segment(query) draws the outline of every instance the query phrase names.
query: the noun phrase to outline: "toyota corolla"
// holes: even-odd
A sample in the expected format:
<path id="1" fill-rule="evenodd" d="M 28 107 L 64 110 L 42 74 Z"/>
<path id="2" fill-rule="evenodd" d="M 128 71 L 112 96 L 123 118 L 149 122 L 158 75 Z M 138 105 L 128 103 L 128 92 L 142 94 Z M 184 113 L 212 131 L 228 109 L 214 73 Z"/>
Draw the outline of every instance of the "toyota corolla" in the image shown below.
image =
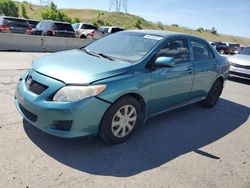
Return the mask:
<path id="1" fill-rule="evenodd" d="M 53 135 L 65 138 L 99 135 L 105 141 L 111 143 L 119 143 L 128 139 L 135 131 L 139 125 L 144 123 L 148 118 L 153 117 L 161 113 L 192 103 L 199 102 L 205 107 L 213 107 L 217 102 L 222 92 L 224 84 L 229 72 L 229 64 L 226 58 L 222 57 L 203 39 L 190 35 L 160 31 L 124 31 L 105 37 L 82 48 L 47 55 L 33 60 L 32 68 L 20 78 L 16 89 L 15 98 L 16 107 L 26 120 L 39 129 Z"/>

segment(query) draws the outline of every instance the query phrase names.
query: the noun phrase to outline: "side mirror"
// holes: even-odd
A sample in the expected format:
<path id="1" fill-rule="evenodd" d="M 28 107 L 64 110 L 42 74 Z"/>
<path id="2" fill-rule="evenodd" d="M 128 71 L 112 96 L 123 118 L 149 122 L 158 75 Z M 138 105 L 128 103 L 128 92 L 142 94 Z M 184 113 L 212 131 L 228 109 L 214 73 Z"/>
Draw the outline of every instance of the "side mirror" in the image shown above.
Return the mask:
<path id="1" fill-rule="evenodd" d="M 162 57 L 158 57 L 156 60 L 155 65 L 157 67 L 171 67 L 175 66 L 174 58 L 173 57 L 169 57 L 163 56 Z"/>

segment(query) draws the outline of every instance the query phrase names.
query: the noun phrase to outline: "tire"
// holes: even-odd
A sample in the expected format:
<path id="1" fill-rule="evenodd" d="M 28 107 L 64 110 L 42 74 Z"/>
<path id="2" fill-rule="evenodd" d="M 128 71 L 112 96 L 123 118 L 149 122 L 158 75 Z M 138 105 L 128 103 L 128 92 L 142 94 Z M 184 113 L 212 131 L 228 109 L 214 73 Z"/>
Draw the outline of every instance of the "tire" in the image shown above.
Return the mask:
<path id="1" fill-rule="evenodd" d="M 225 50 L 223 49 L 222 48 L 219 52 L 221 53 L 219 54 L 225 54 Z"/>
<path id="2" fill-rule="evenodd" d="M 80 38 L 82 39 L 86 39 L 86 36 L 85 35 L 81 35 Z"/>
<path id="3" fill-rule="evenodd" d="M 115 144 L 121 143 L 127 140 L 135 131 L 138 126 L 141 122 L 142 113 L 142 109 L 140 103 L 133 97 L 128 96 L 120 99 L 113 104 L 111 106 L 105 113 L 101 122 L 99 130 L 99 134 L 100 138 L 106 142 L 106 143 Z M 127 116 L 124 115 L 126 114 Z"/>
<path id="4" fill-rule="evenodd" d="M 215 106 L 216 105 L 221 94 L 223 89 L 223 84 L 220 80 L 216 80 L 214 83 L 207 96 L 203 101 L 201 101 L 202 106 L 206 108 L 211 108 Z"/>

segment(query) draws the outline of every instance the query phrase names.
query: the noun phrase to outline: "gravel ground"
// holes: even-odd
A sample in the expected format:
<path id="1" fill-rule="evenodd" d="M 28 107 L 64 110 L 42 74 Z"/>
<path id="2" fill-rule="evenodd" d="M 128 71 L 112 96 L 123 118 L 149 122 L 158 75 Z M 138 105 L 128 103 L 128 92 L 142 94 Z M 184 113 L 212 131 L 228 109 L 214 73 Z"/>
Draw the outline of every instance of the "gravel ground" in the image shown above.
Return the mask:
<path id="1" fill-rule="evenodd" d="M 143 126 L 139 128 L 136 134 L 130 140 L 123 144 L 111 146 L 105 144 L 97 138 L 89 139 L 84 138 L 69 140 L 60 139 L 43 133 L 24 121 L 14 107 L 14 92 L 16 83 L 19 77 L 26 69 L 30 68 L 32 58 L 43 55 L 39 53 L 30 53 L 0 52 L 0 120 L 0 154 L 0 187 L 133 187 L 185 187 L 200 188 L 205 187 L 250 188 L 250 122 L 249 118 L 250 106 L 250 87 L 249 82 L 236 79 L 228 81 L 218 105 L 212 109 L 204 109 L 198 104 L 191 105 L 165 114 L 150 120 Z"/>

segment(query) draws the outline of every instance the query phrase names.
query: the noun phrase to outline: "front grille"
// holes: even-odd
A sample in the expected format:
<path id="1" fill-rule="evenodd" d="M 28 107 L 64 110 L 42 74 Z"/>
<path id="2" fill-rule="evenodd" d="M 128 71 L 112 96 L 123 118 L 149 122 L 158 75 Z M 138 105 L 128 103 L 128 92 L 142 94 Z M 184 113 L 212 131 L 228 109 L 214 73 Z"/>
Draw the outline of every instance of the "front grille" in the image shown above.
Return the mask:
<path id="1" fill-rule="evenodd" d="M 19 103 L 19 107 L 24 116 L 28 119 L 33 122 L 36 122 L 38 117 L 37 116 L 26 109 L 20 104 Z"/>
<path id="2" fill-rule="evenodd" d="M 238 68 L 249 69 L 250 69 L 250 66 L 245 65 L 241 65 L 233 63 L 231 63 L 231 65 Z"/>
<path id="3" fill-rule="evenodd" d="M 250 75 L 248 74 L 247 74 L 236 72 L 229 71 L 231 72 L 228 74 L 238 76 L 250 79 Z"/>
<path id="4" fill-rule="evenodd" d="M 54 121 L 54 127 L 53 128 L 58 130 L 65 131 L 70 131 L 72 126 L 73 121 L 71 120 L 64 120 L 60 121 Z"/>
<path id="5" fill-rule="evenodd" d="M 48 87 L 49 86 L 47 86 L 35 81 L 36 80 L 33 80 L 31 76 L 28 76 L 25 83 L 27 89 L 32 92 L 38 95 L 42 94 Z"/>

